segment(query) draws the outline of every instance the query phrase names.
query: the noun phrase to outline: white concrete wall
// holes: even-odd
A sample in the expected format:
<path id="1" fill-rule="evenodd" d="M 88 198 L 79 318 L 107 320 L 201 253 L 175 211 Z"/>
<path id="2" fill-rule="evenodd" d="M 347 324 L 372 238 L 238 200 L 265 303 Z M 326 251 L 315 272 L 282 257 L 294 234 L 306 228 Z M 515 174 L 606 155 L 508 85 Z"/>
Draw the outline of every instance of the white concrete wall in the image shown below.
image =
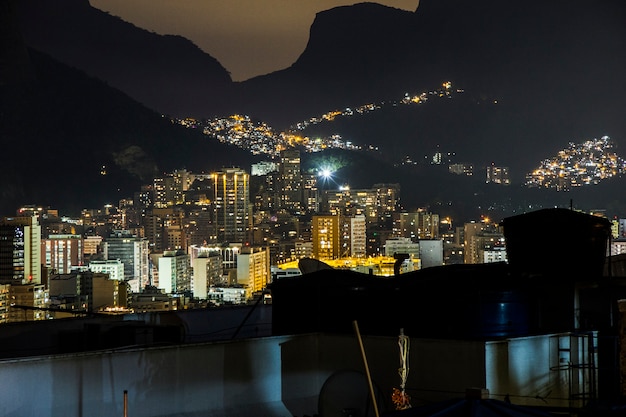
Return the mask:
<path id="1" fill-rule="evenodd" d="M 283 402 L 296 415 L 313 415 L 318 413 L 318 396 L 325 382 L 332 376 L 344 371 L 352 370 L 366 374 L 361 352 L 356 336 L 306 335 L 284 342 L 283 347 Z M 452 398 L 463 397 L 465 389 L 469 387 L 485 387 L 485 357 L 484 342 L 447 341 L 441 340 L 411 339 L 409 355 L 409 373 L 406 387 L 408 392 L 414 399 L 417 406 L 425 401 L 435 401 Z M 381 396 L 378 405 L 381 411 L 392 411 L 391 395 L 394 388 L 399 388 L 401 382 L 398 370 L 400 365 L 398 339 L 389 337 L 362 337 L 372 379 Z"/>
<path id="2" fill-rule="evenodd" d="M 184 415 L 189 416 L 280 415 L 291 417 L 290 413 L 281 405 L 280 356 L 279 344 L 288 338 L 281 337 L 232 342 L 113 352 L 102 352 L 6 361 L 0 363 L 0 379 L 4 381 L 0 396 L 0 415 L 5 417 L 48 416 L 78 417 L 123 416 L 124 390 L 128 391 L 128 417 Z"/>
<path id="3" fill-rule="evenodd" d="M 203 416 L 229 417 L 238 416 L 298 416 L 318 414 L 319 394 L 329 378 L 345 372 L 366 374 L 357 336 L 343 335 L 311 334 L 295 336 L 271 337 L 170 347 L 97 352 L 7 360 L 0 361 L 0 415 L 4 417 L 100 417 L 123 416 L 124 390 L 128 392 L 128 417 Z M 411 339 L 407 390 L 414 406 L 435 401 L 464 397 L 465 388 L 488 388 L 492 398 L 502 400 L 507 393 L 514 404 L 553 406 L 563 405 L 567 398 L 568 380 L 555 366 L 560 360 L 554 336 L 538 336 L 494 342 Z M 397 337 L 362 337 L 372 378 L 380 397 L 378 404 L 381 412 L 391 411 L 391 391 L 400 385 Z M 573 359 L 573 355 L 585 356 L 579 346 L 566 360 Z"/>
<path id="4" fill-rule="evenodd" d="M 572 394 L 590 394 L 591 382 L 597 371 L 592 365 L 588 351 L 591 340 L 585 336 L 577 336 L 566 334 L 547 335 L 510 339 L 498 342 L 490 342 L 486 343 L 487 373 L 487 386 L 493 398 L 502 400 L 507 393 L 511 400 L 515 404 L 534 406 L 580 407 L 584 405 L 581 401 L 570 399 L 570 388 Z M 591 355 L 596 367 L 597 365 L 597 355 Z"/>

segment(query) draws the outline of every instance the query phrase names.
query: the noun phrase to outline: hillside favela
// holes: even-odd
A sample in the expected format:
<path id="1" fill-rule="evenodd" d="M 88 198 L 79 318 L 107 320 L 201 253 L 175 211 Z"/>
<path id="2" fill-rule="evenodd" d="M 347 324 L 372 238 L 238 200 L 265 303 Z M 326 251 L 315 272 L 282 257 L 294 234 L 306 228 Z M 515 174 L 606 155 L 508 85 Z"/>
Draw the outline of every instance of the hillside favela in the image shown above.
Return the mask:
<path id="1" fill-rule="evenodd" d="M 0 416 L 241 417 L 626 416 L 626 123 L 626 57 L 614 52 L 626 49 L 626 6 L 610 0 L 530 3 L 505 6 L 495 0 L 419 0 L 408 10 L 375 3 L 341 4 L 315 13 L 304 49 L 290 67 L 236 81 L 217 59 L 180 34 L 163 34 L 89 0 L 8 0 L 0 6 L 0 345 Z"/>

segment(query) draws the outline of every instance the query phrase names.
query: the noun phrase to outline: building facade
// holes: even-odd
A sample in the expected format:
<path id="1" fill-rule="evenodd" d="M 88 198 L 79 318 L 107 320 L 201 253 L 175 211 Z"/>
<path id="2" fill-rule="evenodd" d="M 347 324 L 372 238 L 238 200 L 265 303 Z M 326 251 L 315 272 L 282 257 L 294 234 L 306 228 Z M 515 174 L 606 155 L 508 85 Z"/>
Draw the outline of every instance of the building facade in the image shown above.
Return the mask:
<path id="1" fill-rule="evenodd" d="M 249 201 L 249 176 L 244 170 L 237 168 L 228 168 L 212 174 L 214 197 L 214 213 L 215 235 L 218 242 L 246 242 L 250 240 L 251 223 L 252 221 L 251 211 L 252 207 Z"/>
<path id="2" fill-rule="evenodd" d="M 464 254 L 464 264 L 476 264 L 485 263 L 485 259 L 491 260 L 497 253 L 489 254 L 485 258 L 485 251 L 497 251 L 504 250 L 505 246 L 505 242 L 503 233 L 501 229 L 498 225 L 481 222 L 473 222 L 464 224 L 464 242 L 463 246 Z"/>
<path id="3" fill-rule="evenodd" d="M 12 322 L 31 321 L 44 320 L 48 319 L 48 315 L 45 310 L 48 306 L 48 292 L 43 284 L 28 284 L 22 285 L 18 284 L 10 285 L 9 294 L 10 305 L 8 321 Z"/>
<path id="4" fill-rule="evenodd" d="M 252 295 L 261 291 L 266 288 L 271 279 L 270 271 L 269 252 L 266 248 L 253 248 L 247 247 L 239 255 L 237 265 L 237 283 L 245 288 L 246 292 L 246 298 L 250 299 Z"/>
<path id="5" fill-rule="evenodd" d="M 418 241 L 419 245 L 419 256 L 421 263 L 421 268 L 441 266 L 444 264 L 444 244 L 443 240 L 439 239 L 422 239 Z"/>
<path id="6" fill-rule="evenodd" d="M 209 290 L 210 287 L 222 284 L 222 262 L 220 252 L 216 251 L 212 251 L 208 252 L 203 252 L 192 261 L 193 285 L 193 289 L 194 297 L 200 299 L 207 299 Z"/>
<path id="7" fill-rule="evenodd" d="M 72 266 L 79 266 L 83 264 L 84 248 L 82 235 L 50 235 L 47 239 L 43 239 L 41 244 L 42 264 L 54 272 L 62 274 L 70 272 Z"/>
<path id="8" fill-rule="evenodd" d="M 438 214 L 432 213 L 424 209 L 413 212 L 393 213 L 393 233 L 395 237 L 407 237 L 413 240 L 426 239 L 435 239 L 439 237 L 439 224 L 440 220 Z"/>
<path id="9" fill-rule="evenodd" d="M 191 291 L 191 272 L 190 270 L 189 255 L 179 250 L 177 251 L 165 251 L 158 261 L 159 277 L 159 288 L 163 289 L 167 294 L 174 293 L 183 293 Z"/>
<path id="10" fill-rule="evenodd" d="M 413 242 L 410 238 L 404 237 L 386 239 L 384 246 L 384 255 L 388 257 L 394 257 L 395 254 L 407 254 L 413 258 L 419 258 L 420 254 L 420 247 L 419 243 Z"/>
<path id="11" fill-rule="evenodd" d="M 120 259 L 116 259 L 114 260 L 95 260 L 90 262 L 88 266 L 91 271 L 95 273 L 100 273 L 108 275 L 110 279 L 118 281 L 124 281 L 125 278 L 124 273 L 124 265 Z"/>
<path id="12" fill-rule="evenodd" d="M 313 216 L 312 221 L 312 235 L 313 257 L 320 260 L 329 259 L 336 259 L 340 257 L 341 253 L 340 236 L 340 216 Z"/>
<path id="13" fill-rule="evenodd" d="M 367 254 L 367 241 L 366 218 L 363 214 L 354 216 L 349 219 L 350 225 L 350 256 L 354 258 L 365 258 Z"/>
<path id="14" fill-rule="evenodd" d="M 42 284 L 41 251 L 41 227 L 36 216 L 19 216 L 17 217 L 5 217 L 0 222 L 0 283 L 15 284 Z"/>
<path id="15" fill-rule="evenodd" d="M 279 170 L 280 188 L 280 206 L 287 210 L 296 212 L 301 210 L 303 197 L 302 188 L 302 181 L 300 163 L 300 151 L 296 149 L 288 149 L 280 152 L 280 166 Z"/>
<path id="16" fill-rule="evenodd" d="M 103 241 L 103 252 L 105 260 L 120 260 L 124 265 L 124 280 L 128 282 L 133 292 L 140 292 L 142 288 L 149 284 L 149 243 L 148 239 L 133 235 L 130 231 L 124 230 L 119 230 L 113 232 L 110 236 Z"/>

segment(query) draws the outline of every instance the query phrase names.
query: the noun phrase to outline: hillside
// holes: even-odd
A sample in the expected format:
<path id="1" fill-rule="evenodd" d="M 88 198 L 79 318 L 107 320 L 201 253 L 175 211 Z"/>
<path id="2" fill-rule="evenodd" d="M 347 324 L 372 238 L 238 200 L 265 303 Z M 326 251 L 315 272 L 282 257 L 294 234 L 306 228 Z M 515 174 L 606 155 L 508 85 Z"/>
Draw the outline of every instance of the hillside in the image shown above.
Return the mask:
<path id="1" fill-rule="evenodd" d="M 190 41 L 179 36 L 163 36 L 140 28 L 90 6 L 89 0 L 20 0 L 18 10 L 20 26 L 27 45 L 50 55 L 59 61 L 83 71 L 124 92 L 146 106 L 160 113 L 175 116 L 203 116 L 224 110 L 223 98 L 228 96 L 232 82 L 229 74 L 217 60 L 202 51 Z"/>
<path id="2" fill-rule="evenodd" d="M 76 185 L 62 189 L 67 201 L 79 190 L 95 204 L 99 196 L 83 191 L 101 188 L 100 166 L 107 166 L 107 184 L 123 184 L 125 173 L 131 173 L 136 184 L 156 171 L 184 167 L 202 171 L 206 165 L 247 165 L 245 151 L 198 151 L 196 143 L 208 146 L 209 139 L 171 125 L 157 114 L 208 117 L 239 112 L 267 122 L 278 130 L 331 110 L 401 97 L 406 92 L 417 93 L 449 81 L 466 92 L 464 99 L 413 108 L 392 108 L 363 117 L 317 125 L 306 134 L 340 133 L 358 143 L 379 143 L 383 151 L 377 156 L 380 170 L 354 169 L 366 173 L 377 172 L 407 184 L 402 189 L 415 193 L 415 204 L 446 200 L 456 189 L 466 205 L 483 191 L 467 194 L 472 187 L 456 186 L 460 178 L 441 177 L 426 167 L 396 170 L 392 163 L 406 154 L 415 159 L 431 154 L 434 147 L 456 153 L 460 161 L 510 166 L 516 181 L 542 158 L 552 154 L 568 142 L 609 135 L 620 149 L 626 145 L 626 55 L 615 52 L 626 50 L 626 8 L 624 2 L 571 0 L 565 8 L 560 0 L 506 3 L 496 0 L 421 0 L 416 13 L 365 3 L 319 12 L 311 28 L 308 46 L 290 68 L 239 83 L 233 83 L 224 67 L 185 39 L 150 33 L 91 7 L 87 0 L 23 0 L 18 3 L 19 22 L 38 75 L 26 88 L 3 90 L 2 97 L 2 139 L 13 153 L 22 154 L 28 142 L 34 163 L 25 170 L 22 162 L 4 154 L 6 182 L 2 192 L 21 203 L 38 194 L 27 194 L 22 172 L 41 178 L 39 187 L 49 201 L 57 198 L 48 169 L 53 162 L 60 178 L 76 181 Z M 3 74 L 28 77 L 30 67 L 3 66 Z M 523 191 L 509 187 L 502 199 L 526 199 Z M 41 51 L 76 69 L 70 69 L 35 51 Z M 4 45 L 17 45 L 10 36 L 3 36 Z M 121 187 L 109 197 L 113 199 L 127 191 Z M 22 48 L 2 48 L 18 56 Z M 426 194 L 426 184 L 437 188 Z"/>
<path id="3" fill-rule="evenodd" d="M 395 97 L 407 91 L 421 91 L 448 80 L 478 96 L 497 96 L 503 102 L 515 107 L 519 120 L 531 129 L 530 134 L 542 134 L 531 125 L 548 124 L 548 134 L 558 133 L 565 137 L 604 129 L 614 138 L 626 136 L 624 119 L 626 83 L 621 74 L 626 73 L 626 55 L 614 52 L 626 50 L 626 3 L 612 0 L 571 0 L 565 8 L 559 0 L 504 3 L 498 0 L 423 0 L 415 13 L 370 3 L 339 7 L 318 13 L 310 29 L 309 42 L 299 58 L 289 68 L 234 84 L 225 69 L 213 58 L 185 39 L 151 33 L 90 6 L 87 0 L 23 0 L 19 2 L 20 22 L 27 44 L 116 87 L 158 112 L 179 116 L 211 117 L 243 112 L 282 129 L 294 122 L 332 109 Z"/>
<path id="4" fill-rule="evenodd" d="M 297 61 L 287 69 L 249 80 L 238 86 L 245 111 L 270 122 L 278 124 L 306 118 L 313 114 L 373 100 L 378 101 L 398 96 L 406 91 L 422 91 L 447 80 L 477 95 L 498 96 L 501 101 L 514 106 L 525 123 L 546 122 L 563 128 L 567 119 L 575 129 L 602 124 L 614 124 L 626 133 L 619 114 L 625 107 L 623 98 L 626 87 L 622 74 L 626 71 L 626 56 L 614 52 L 626 49 L 626 4 L 609 0 L 599 0 L 591 6 L 587 1 L 573 0 L 565 8 L 560 1 L 520 2 L 445 0 L 423 0 L 415 13 L 365 3 L 332 9 L 318 14 L 311 28 L 309 43 Z M 278 91 L 280 100 L 267 100 Z"/>
<path id="5" fill-rule="evenodd" d="M 0 87 L 0 139 L 3 144 L 3 151 L 0 155 L 0 189 L 2 190 L 0 213 L 12 214 L 19 205 L 30 204 L 49 205 L 67 213 L 77 214 L 81 208 L 101 207 L 107 203 L 116 204 L 119 199 L 131 197 L 141 184 L 150 184 L 154 175 L 175 169 L 186 168 L 196 172 L 218 169 L 225 165 L 249 165 L 252 158 L 248 152 L 222 144 L 195 131 L 187 130 L 134 101 L 123 93 L 75 69 L 70 68 L 41 53 L 29 50 L 29 67 L 35 77 L 25 82 L 8 83 Z"/>

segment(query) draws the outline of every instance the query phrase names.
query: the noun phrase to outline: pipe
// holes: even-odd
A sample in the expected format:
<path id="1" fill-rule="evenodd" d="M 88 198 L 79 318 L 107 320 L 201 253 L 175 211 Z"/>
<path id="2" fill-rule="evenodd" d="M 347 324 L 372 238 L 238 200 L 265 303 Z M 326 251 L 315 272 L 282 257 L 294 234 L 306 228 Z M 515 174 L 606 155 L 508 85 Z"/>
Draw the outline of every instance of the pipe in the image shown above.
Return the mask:
<path id="1" fill-rule="evenodd" d="M 360 333 L 357 321 L 354 319 L 353 324 L 356 333 L 360 348 L 363 360 L 367 378 L 368 382 L 373 405 L 374 406 L 375 416 L 379 417 L 379 412 L 377 404 L 375 392 L 370 373 L 366 355 Z"/>

